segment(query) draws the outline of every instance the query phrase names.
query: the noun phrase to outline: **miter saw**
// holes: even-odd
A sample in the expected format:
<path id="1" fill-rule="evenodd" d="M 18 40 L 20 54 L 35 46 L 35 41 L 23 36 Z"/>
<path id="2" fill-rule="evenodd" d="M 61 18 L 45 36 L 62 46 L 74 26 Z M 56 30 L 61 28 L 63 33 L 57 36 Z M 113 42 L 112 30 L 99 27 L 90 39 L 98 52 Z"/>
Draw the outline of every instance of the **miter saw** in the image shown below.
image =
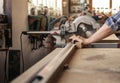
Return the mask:
<path id="1" fill-rule="evenodd" d="M 61 47 L 62 46 L 66 45 L 68 42 L 70 36 L 72 36 L 72 34 L 80 35 L 81 36 L 87 38 L 89 37 L 98 30 L 100 26 L 92 17 L 88 16 L 81 16 L 77 18 L 72 22 L 69 22 L 67 19 L 69 18 L 63 17 L 61 19 L 59 18 L 60 25 L 59 25 L 58 29 L 55 29 L 55 27 L 50 31 L 57 31 L 57 34 L 59 35 L 54 35 L 54 36 L 56 39 L 56 45 Z M 82 20 L 85 19 L 87 20 Z M 55 20 L 54 22 L 56 22 Z"/>
<path id="2" fill-rule="evenodd" d="M 65 37 L 66 39 L 66 35 L 68 37 L 72 35 L 70 34 L 74 34 L 79 35 L 83 37 L 88 38 L 89 37 L 99 29 L 100 25 L 96 22 L 95 21 L 92 17 L 86 16 L 82 16 L 80 17 L 79 17 L 76 19 L 71 23 L 70 23 L 66 21 L 66 23 L 61 24 L 59 27 L 61 34 L 60 35 L 63 39 Z M 85 18 L 87 20 L 82 20 Z"/>
<path id="3" fill-rule="evenodd" d="M 45 34 L 49 34 L 53 35 L 53 36 L 56 40 L 56 46 L 59 47 L 63 47 L 68 43 L 69 37 L 73 34 L 79 35 L 84 37 L 87 38 L 91 36 L 97 29 L 93 27 L 93 24 L 82 22 L 78 21 L 80 22 L 76 22 L 70 23 L 66 20 L 69 19 L 65 16 L 62 17 L 55 20 L 51 23 L 50 24 L 51 26 L 50 25 L 51 30 L 49 31 L 30 31 L 24 32 L 24 34 L 27 33 L 26 34 L 30 35 L 34 35 L 38 34 L 36 35 Z M 59 24 L 60 24 L 57 28 L 56 30 L 56 27 L 54 25 L 59 22 L 60 22 Z M 52 25 L 54 27 L 51 27 Z"/>

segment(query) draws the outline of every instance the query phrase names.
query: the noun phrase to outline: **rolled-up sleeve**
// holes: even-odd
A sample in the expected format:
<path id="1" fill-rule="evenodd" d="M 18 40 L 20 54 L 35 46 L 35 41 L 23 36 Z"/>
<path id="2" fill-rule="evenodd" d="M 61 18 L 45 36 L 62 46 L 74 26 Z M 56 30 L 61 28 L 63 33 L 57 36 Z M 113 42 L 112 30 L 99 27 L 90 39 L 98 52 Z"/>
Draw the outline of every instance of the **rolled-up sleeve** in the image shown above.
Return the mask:
<path id="1" fill-rule="evenodd" d="M 106 21 L 105 24 L 107 24 L 111 29 L 115 31 L 118 30 L 118 26 L 120 26 L 120 10 L 118 13 L 113 16 L 109 17 Z"/>

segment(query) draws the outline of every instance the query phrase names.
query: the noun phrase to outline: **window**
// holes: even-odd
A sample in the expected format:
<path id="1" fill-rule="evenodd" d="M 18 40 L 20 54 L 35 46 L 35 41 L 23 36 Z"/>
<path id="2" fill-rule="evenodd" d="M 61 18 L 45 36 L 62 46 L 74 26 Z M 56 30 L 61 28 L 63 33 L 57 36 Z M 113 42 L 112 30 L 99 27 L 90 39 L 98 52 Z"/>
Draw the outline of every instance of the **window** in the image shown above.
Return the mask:
<path id="1" fill-rule="evenodd" d="M 3 0 L 0 0 L 0 14 L 3 14 Z"/>
<path id="2" fill-rule="evenodd" d="M 116 12 L 120 11 L 120 0 L 112 0 L 112 8 L 110 10 L 110 0 L 106 0 L 102 1 L 98 0 L 93 0 L 93 2 L 92 0 L 93 8 L 95 11 L 96 12 L 102 12 L 107 13 L 107 14 L 111 12 L 113 14 L 118 13 Z"/>
<path id="3" fill-rule="evenodd" d="M 33 5 L 32 6 L 36 7 L 40 5 L 43 6 L 47 6 L 49 8 L 47 9 L 52 8 L 53 9 L 55 13 L 59 13 L 61 16 L 62 12 L 62 0 L 31 0 L 31 2 Z M 28 10 L 29 8 L 28 13 L 31 7 L 28 8 Z"/>
<path id="4" fill-rule="evenodd" d="M 105 1 L 99 0 L 93 0 L 92 5 L 93 3 L 93 9 L 97 12 L 102 12 L 106 13 L 110 10 L 109 9 L 110 0 L 103 0 Z"/>
<path id="5" fill-rule="evenodd" d="M 112 12 L 113 14 L 118 12 L 116 11 L 119 11 L 120 9 L 120 0 L 112 0 Z"/>

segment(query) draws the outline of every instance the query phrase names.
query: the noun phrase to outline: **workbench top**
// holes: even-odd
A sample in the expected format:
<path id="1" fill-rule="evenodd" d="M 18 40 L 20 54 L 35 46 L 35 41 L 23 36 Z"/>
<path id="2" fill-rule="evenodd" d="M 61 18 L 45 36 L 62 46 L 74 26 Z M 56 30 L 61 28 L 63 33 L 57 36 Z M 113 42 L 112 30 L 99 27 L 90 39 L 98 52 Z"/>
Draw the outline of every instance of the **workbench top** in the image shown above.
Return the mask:
<path id="1" fill-rule="evenodd" d="M 64 69 L 65 70 L 61 69 L 62 72 L 61 73 L 60 72 L 61 76 L 57 75 L 59 74 L 59 72 L 55 73 L 56 75 L 56 77 L 54 78 L 54 82 L 51 83 L 120 83 L 120 49 L 118 48 L 83 48 L 81 49 L 76 49 L 74 53 L 69 55 L 72 55 L 71 59 L 70 59 L 68 64 L 68 68 Z M 55 56 L 64 48 L 58 48 L 53 51 L 53 52 L 48 55 L 43 59 L 37 63 L 32 67 L 25 72 L 15 80 L 11 82 L 14 83 L 26 83 L 26 82 L 31 80 L 37 73 L 41 69 L 43 65 L 48 64 L 48 62 L 55 58 Z M 58 80 L 56 80 L 57 77 Z M 63 56 L 62 54 L 61 57 Z M 60 61 L 56 62 L 57 63 Z"/>
<path id="2" fill-rule="evenodd" d="M 107 48 L 88 48 L 90 49 L 84 48 L 86 49 L 80 49 L 76 50 L 76 52 L 74 54 L 72 59 L 69 64 L 69 68 L 63 72 L 63 75 L 62 73 L 60 80 L 59 78 L 58 83 L 120 83 L 120 49 L 112 48 L 113 49 Z"/>

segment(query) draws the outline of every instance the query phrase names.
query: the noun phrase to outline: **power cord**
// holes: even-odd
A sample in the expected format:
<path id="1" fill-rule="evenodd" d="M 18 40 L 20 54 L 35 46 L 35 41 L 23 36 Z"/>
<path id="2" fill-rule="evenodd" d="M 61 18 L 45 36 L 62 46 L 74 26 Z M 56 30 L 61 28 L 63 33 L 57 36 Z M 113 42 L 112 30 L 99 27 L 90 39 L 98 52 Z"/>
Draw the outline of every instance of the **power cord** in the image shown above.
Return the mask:
<path id="1" fill-rule="evenodd" d="M 22 62 L 22 67 L 23 65 L 22 69 L 24 73 L 24 57 L 23 53 L 22 40 L 22 34 L 21 32 L 20 39 L 21 50 Z"/>
<path id="2" fill-rule="evenodd" d="M 4 82 L 4 83 L 8 82 L 7 73 L 7 66 L 8 54 L 9 48 L 7 49 L 6 50 L 5 63 L 4 67 L 5 71 Z"/>
<path id="3" fill-rule="evenodd" d="M 24 57 L 23 52 L 22 41 L 22 37 L 23 33 L 25 35 L 27 35 L 27 32 L 25 31 L 23 31 L 20 36 L 20 38 L 21 50 L 22 62 L 22 67 L 23 65 L 22 69 L 24 73 Z"/>

